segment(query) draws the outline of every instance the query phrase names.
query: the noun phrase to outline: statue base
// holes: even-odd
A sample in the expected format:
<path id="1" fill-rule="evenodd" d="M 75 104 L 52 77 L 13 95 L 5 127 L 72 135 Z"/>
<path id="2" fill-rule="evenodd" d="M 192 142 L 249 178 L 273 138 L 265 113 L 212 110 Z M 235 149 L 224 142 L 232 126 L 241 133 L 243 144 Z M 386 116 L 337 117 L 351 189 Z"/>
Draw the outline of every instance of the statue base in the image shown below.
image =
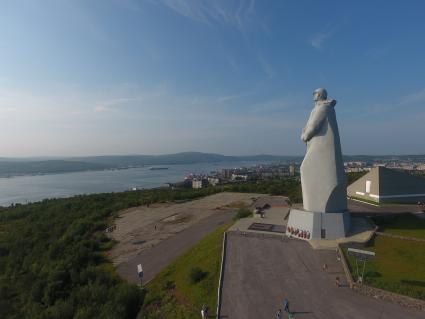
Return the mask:
<path id="1" fill-rule="evenodd" d="M 346 235 L 349 231 L 351 226 L 350 212 L 334 213 L 325 213 L 305 211 L 306 210 L 291 209 L 286 230 L 286 235 L 289 236 L 306 240 L 315 239 L 336 239 L 346 237 Z"/>

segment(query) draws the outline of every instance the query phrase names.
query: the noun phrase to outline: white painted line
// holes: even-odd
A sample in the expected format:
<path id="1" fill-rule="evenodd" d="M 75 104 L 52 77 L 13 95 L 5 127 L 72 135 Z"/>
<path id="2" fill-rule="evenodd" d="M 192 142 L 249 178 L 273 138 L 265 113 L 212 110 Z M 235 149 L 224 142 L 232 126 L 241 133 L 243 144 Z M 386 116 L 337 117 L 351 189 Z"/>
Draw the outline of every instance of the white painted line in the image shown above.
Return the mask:
<path id="1" fill-rule="evenodd" d="M 379 207 L 381 205 L 375 204 L 374 204 L 364 201 L 352 198 L 349 198 L 350 200 L 359 202 L 373 206 Z"/>
<path id="2" fill-rule="evenodd" d="M 384 199 L 393 198 L 398 198 L 415 197 L 425 197 L 425 193 L 423 194 L 409 194 L 391 195 L 378 195 L 370 194 L 370 197 L 372 197 L 380 199 L 386 198 Z"/>

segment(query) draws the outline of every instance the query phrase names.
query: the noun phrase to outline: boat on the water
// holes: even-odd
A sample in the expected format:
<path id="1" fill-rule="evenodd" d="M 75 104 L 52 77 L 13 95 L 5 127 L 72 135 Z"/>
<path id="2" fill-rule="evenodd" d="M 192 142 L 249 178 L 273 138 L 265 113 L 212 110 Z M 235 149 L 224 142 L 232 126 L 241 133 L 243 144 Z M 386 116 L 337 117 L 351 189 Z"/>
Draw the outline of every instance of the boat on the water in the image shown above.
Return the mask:
<path id="1" fill-rule="evenodd" d="M 149 170 L 166 170 L 170 168 L 167 167 L 153 167 L 149 168 Z"/>

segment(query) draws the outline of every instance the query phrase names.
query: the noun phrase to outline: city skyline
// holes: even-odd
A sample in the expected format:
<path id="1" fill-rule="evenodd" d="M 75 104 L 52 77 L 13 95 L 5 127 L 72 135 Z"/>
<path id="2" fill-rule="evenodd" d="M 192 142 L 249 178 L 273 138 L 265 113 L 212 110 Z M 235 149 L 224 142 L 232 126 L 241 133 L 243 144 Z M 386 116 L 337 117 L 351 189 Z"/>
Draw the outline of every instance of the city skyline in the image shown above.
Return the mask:
<path id="1" fill-rule="evenodd" d="M 85 2 L 33 1 L 3 3 L 0 13 L 0 118 L 2 125 L 0 157 L 113 155 L 134 154 L 167 154 L 188 151 L 234 155 L 272 154 L 281 155 L 302 155 L 306 150 L 299 137 L 308 112 L 313 106 L 312 93 L 318 86 L 328 89 L 329 97 L 337 100 L 336 110 L 344 154 L 423 154 L 425 87 L 424 42 L 420 40 L 425 30 L 422 14 L 425 6 L 421 1 L 413 1 L 408 4 L 379 1 L 361 6 L 354 3 L 300 1 L 293 3 L 286 1 L 158 1 L 110 1 Z"/>

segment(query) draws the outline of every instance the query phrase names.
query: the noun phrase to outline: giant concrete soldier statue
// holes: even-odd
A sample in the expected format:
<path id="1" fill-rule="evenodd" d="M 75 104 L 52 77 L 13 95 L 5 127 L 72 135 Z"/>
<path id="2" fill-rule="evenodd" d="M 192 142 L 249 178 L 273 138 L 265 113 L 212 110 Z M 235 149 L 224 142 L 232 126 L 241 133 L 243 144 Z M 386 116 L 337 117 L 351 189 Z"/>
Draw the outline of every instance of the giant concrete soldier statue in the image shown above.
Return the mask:
<path id="1" fill-rule="evenodd" d="M 327 93 L 325 89 L 318 89 L 313 92 L 315 104 L 307 123 L 302 132 L 301 138 L 307 145 L 307 151 L 300 168 L 303 199 L 303 209 L 291 209 L 287 227 L 287 234 L 303 239 L 333 239 L 345 237 L 350 228 L 350 215 L 347 210 L 346 187 L 346 181 L 342 157 L 341 147 L 335 111 L 336 100 L 327 100 Z"/>
<path id="2" fill-rule="evenodd" d="M 307 151 L 301 166 L 301 177 L 304 209 L 313 212 L 325 212 L 329 213 L 338 212 L 342 212 L 347 210 L 346 192 L 346 180 L 344 171 L 338 127 L 334 108 L 336 104 L 336 100 L 327 100 L 327 93 L 325 89 L 319 88 L 313 92 L 315 104 L 307 123 L 302 132 L 301 139 L 307 143 Z"/>

